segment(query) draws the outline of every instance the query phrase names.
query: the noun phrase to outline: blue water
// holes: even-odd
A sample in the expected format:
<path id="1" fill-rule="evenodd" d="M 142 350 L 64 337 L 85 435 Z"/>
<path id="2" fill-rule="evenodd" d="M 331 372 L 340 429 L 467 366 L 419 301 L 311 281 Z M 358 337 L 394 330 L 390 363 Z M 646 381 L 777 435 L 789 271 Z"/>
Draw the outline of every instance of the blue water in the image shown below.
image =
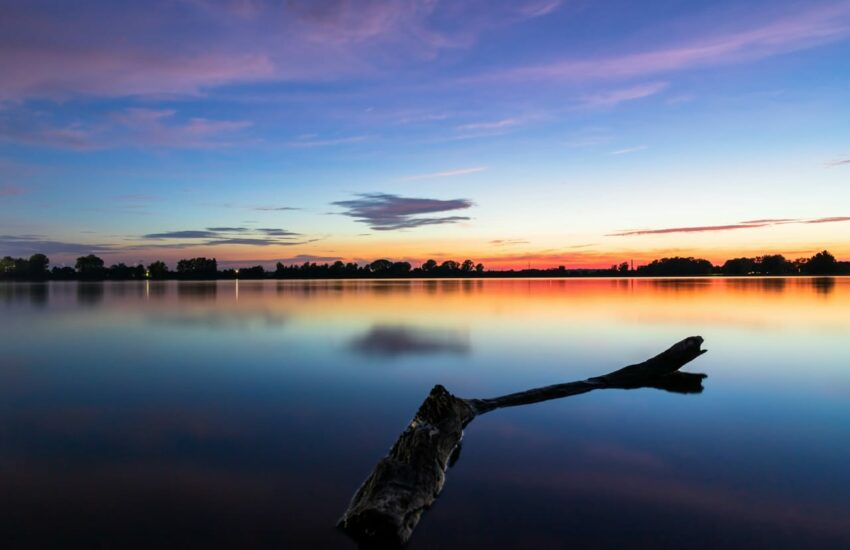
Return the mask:
<path id="1" fill-rule="evenodd" d="M 708 374 L 701 395 L 682 395 L 651 389 L 602 391 L 483 415 L 468 427 L 461 454 L 436 505 L 424 515 L 409 548 L 527 548 L 664 546 L 848 547 L 850 535 L 850 279 L 790 279 L 382 281 L 0 284 L 0 542 L 5 548 L 56 547 L 355 547 L 334 525 L 354 491 L 401 432 L 434 383 L 464 397 L 485 397 L 597 375 L 650 357 L 688 335 L 703 335 L 708 352 L 685 369 Z"/>

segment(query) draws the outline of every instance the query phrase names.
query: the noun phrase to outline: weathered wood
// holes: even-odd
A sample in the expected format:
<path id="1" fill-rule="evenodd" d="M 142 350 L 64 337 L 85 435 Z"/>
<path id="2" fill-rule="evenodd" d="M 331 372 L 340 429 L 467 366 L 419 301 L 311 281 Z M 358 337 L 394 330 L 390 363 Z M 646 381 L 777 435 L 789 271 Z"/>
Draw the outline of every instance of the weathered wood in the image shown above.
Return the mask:
<path id="1" fill-rule="evenodd" d="M 422 514 L 440 494 L 445 481 L 445 473 L 463 437 L 463 428 L 478 415 L 500 408 L 523 405 L 585 393 L 597 389 L 630 389 L 649 387 L 681 393 L 700 393 L 705 375 L 677 372 L 681 367 L 706 351 L 700 349 L 703 339 L 697 335 L 679 342 L 660 354 L 642 363 L 628 366 L 608 374 L 579 381 L 549 386 L 489 399 L 462 399 L 451 394 L 441 385 L 435 386 L 420 407 L 413 419 L 384 458 L 380 460 L 370 475 L 357 491 L 338 525 L 357 541 L 371 547 L 399 547 L 410 538 Z"/>

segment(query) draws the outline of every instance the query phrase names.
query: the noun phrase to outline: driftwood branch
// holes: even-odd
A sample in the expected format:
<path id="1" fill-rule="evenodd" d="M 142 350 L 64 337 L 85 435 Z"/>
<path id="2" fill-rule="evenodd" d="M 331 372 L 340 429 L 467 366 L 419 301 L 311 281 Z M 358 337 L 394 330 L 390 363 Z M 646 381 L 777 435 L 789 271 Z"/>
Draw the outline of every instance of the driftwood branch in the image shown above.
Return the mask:
<path id="1" fill-rule="evenodd" d="M 360 543 L 375 547 L 397 547 L 403 545 L 411 536 L 423 513 L 439 495 L 445 482 L 445 473 L 463 437 L 463 428 L 478 415 L 500 408 L 523 405 L 585 393 L 598 389 L 631 389 L 648 387 L 681 393 L 700 393 L 702 380 L 707 375 L 677 372 L 681 367 L 706 351 L 700 349 L 703 339 L 696 335 L 679 342 L 660 354 L 639 364 L 631 365 L 605 375 L 578 381 L 538 388 L 489 399 L 462 399 L 451 394 L 442 385 L 436 385 L 422 404 L 413 419 L 391 448 L 387 456 L 380 460 L 370 475 L 356 492 L 338 525 Z"/>

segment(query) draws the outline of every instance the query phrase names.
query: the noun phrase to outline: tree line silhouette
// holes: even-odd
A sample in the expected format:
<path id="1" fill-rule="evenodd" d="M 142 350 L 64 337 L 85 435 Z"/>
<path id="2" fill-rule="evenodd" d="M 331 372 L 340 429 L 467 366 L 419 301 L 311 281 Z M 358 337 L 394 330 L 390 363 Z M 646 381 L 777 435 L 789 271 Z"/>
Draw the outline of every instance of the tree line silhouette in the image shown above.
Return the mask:
<path id="1" fill-rule="evenodd" d="M 462 262 L 450 260 L 439 263 L 431 258 L 417 268 L 405 261 L 396 262 L 382 258 L 366 264 L 338 262 L 321 264 L 308 262 L 298 265 L 288 265 L 278 262 L 274 270 L 267 270 L 261 265 L 244 268 L 230 268 L 219 270 L 216 258 L 200 257 L 179 260 L 173 272 L 163 261 L 155 261 L 146 266 L 142 265 L 129 266 L 123 263 L 106 266 L 103 259 L 91 254 L 77 258 L 75 266 L 54 266 L 51 270 L 49 258 L 43 254 L 34 254 L 29 259 L 6 257 L 0 259 L 0 280 L 36 281 L 59 280 L 101 281 L 106 280 L 167 280 L 260 279 L 389 278 L 500 277 L 677 276 L 708 276 L 712 275 L 741 276 L 836 275 L 850 274 L 850 262 L 837 260 L 825 249 L 811 257 L 791 261 L 779 254 L 729 259 L 718 266 L 705 259 L 689 257 L 675 257 L 659 259 L 633 269 L 625 262 L 603 269 L 568 269 L 564 266 L 550 269 L 486 270 L 483 264 L 468 259 Z"/>

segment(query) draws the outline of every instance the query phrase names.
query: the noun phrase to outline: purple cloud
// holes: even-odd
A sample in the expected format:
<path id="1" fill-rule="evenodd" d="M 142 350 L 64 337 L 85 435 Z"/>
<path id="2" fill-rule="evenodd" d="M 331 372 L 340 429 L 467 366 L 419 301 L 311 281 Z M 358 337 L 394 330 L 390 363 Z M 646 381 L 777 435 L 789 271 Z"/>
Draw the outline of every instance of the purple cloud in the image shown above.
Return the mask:
<path id="1" fill-rule="evenodd" d="M 497 246 L 509 246 L 525 244 L 529 244 L 529 241 L 525 240 L 517 239 L 495 239 L 489 241 L 489 245 L 490 244 Z"/>
<path id="2" fill-rule="evenodd" d="M 99 116 L 85 123 L 57 124 L 46 118 L 44 113 L 36 112 L 24 105 L 0 114 L 0 139 L 23 144 L 84 151 L 122 146 L 135 146 L 181 148 L 216 148 L 233 146 L 235 142 L 227 140 L 252 125 L 249 121 L 213 120 L 197 117 L 180 120 L 175 109 L 130 108 L 104 116 Z"/>
<path id="3" fill-rule="evenodd" d="M 655 229 L 633 230 L 613 233 L 605 236 L 628 236 L 654 234 L 683 233 L 723 231 L 741 229 L 746 229 L 763 226 L 768 224 L 730 224 L 726 225 L 700 226 Z"/>
<path id="4" fill-rule="evenodd" d="M 301 208 L 285 206 L 279 207 L 255 207 L 251 210 L 268 212 L 285 211 L 294 211 L 301 210 Z"/>
<path id="5" fill-rule="evenodd" d="M 781 218 L 770 218 L 766 219 L 749 220 L 740 222 L 742 224 L 751 224 L 756 225 L 771 224 L 775 224 L 794 223 L 800 221 L 799 219 Z"/>
<path id="6" fill-rule="evenodd" d="M 118 136 L 118 142 L 124 141 L 130 143 L 163 147 L 186 148 L 211 148 L 229 146 L 233 144 L 222 138 L 253 125 L 250 121 L 217 120 L 195 117 L 183 122 L 175 121 L 176 110 L 170 109 L 130 108 L 114 114 L 110 118 L 124 133 Z"/>
<path id="7" fill-rule="evenodd" d="M 143 235 L 143 239 L 193 239 L 217 237 L 218 233 L 213 227 L 209 230 L 190 230 L 155 233 Z"/>
<path id="8" fill-rule="evenodd" d="M 377 193 L 358 194 L 358 199 L 334 202 L 330 204 L 347 209 L 342 214 L 368 224 L 373 230 L 390 230 L 412 228 L 428 225 L 449 224 L 469 220 L 469 217 L 461 216 L 433 217 L 418 217 L 422 214 L 431 214 L 470 208 L 474 204 L 466 199 L 441 200 L 435 199 L 401 197 L 393 194 Z"/>
<path id="9" fill-rule="evenodd" d="M 589 59 L 576 58 L 503 70 L 471 78 L 473 80 L 506 80 L 524 82 L 539 80 L 558 80 L 581 81 L 594 79 L 630 78 L 716 65 L 740 63 L 809 48 L 842 39 L 850 35 L 850 6 L 846 2 L 808 7 L 792 15 L 764 23 L 759 18 L 758 22 L 740 30 L 707 36 L 700 36 L 677 44 L 641 52 Z"/>
<path id="10" fill-rule="evenodd" d="M 26 257 L 36 253 L 42 253 L 47 255 L 56 254 L 74 254 L 107 253 L 113 251 L 112 245 L 68 242 L 46 239 L 37 235 L 0 235 L 0 247 L 6 255 Z"/>
<path id="11" fill-rule="evenodd" d="M 846 217 L 842 216 L 843 217 L 827 217 L 810 220 L 805 221 L 802 223 L 810 224 L 829 223 L 850 221 L 850 217 Z"/>
<path id="12" fill-rule="evenodd" d="M 682 233 L 724 231 L 742 229 L 748 229 L 768 226 L 790 224 L 809 224 L 830 223 L 850 221 L 850 217 L 838 216 L 840 217 L 826 217 L 807 220 L 785 218 L 787 219 L 762 219 L 745 221 L 735 224 L 704 226 L 696 226 L 654 229 L 631 230 L 612 233 L 605 236 L 627 236 L 657 234 Z"/>
<path id="13" fill-rule="evenodd" d="M 0 100 L 40 97 L 62 97 L 79 94 L 108 97 L 151 95 L 199 95 L 211 88 L 236 83 L 317 80 L 375 73 L 375 48 L 383 48 L 383 63 L 394 67 L 400 58 L 432 59 L 443 50 L 472 46 L 485 31 L 554 12 L 560 3 L 553 0 L 537 0 L 493 4 L 483 0 L 461 3 L 439 3 L 428 0 L 401 2 L 331 0 L 320 2 L 297 0 L 283 2 L 194 0 L 185 2 L 151 0 L 144 8 L 103 2 L 74 6 L 72 17 L 64 5 L 47 11 L 33 2 L 4 5 L 0 31 Z"/>

